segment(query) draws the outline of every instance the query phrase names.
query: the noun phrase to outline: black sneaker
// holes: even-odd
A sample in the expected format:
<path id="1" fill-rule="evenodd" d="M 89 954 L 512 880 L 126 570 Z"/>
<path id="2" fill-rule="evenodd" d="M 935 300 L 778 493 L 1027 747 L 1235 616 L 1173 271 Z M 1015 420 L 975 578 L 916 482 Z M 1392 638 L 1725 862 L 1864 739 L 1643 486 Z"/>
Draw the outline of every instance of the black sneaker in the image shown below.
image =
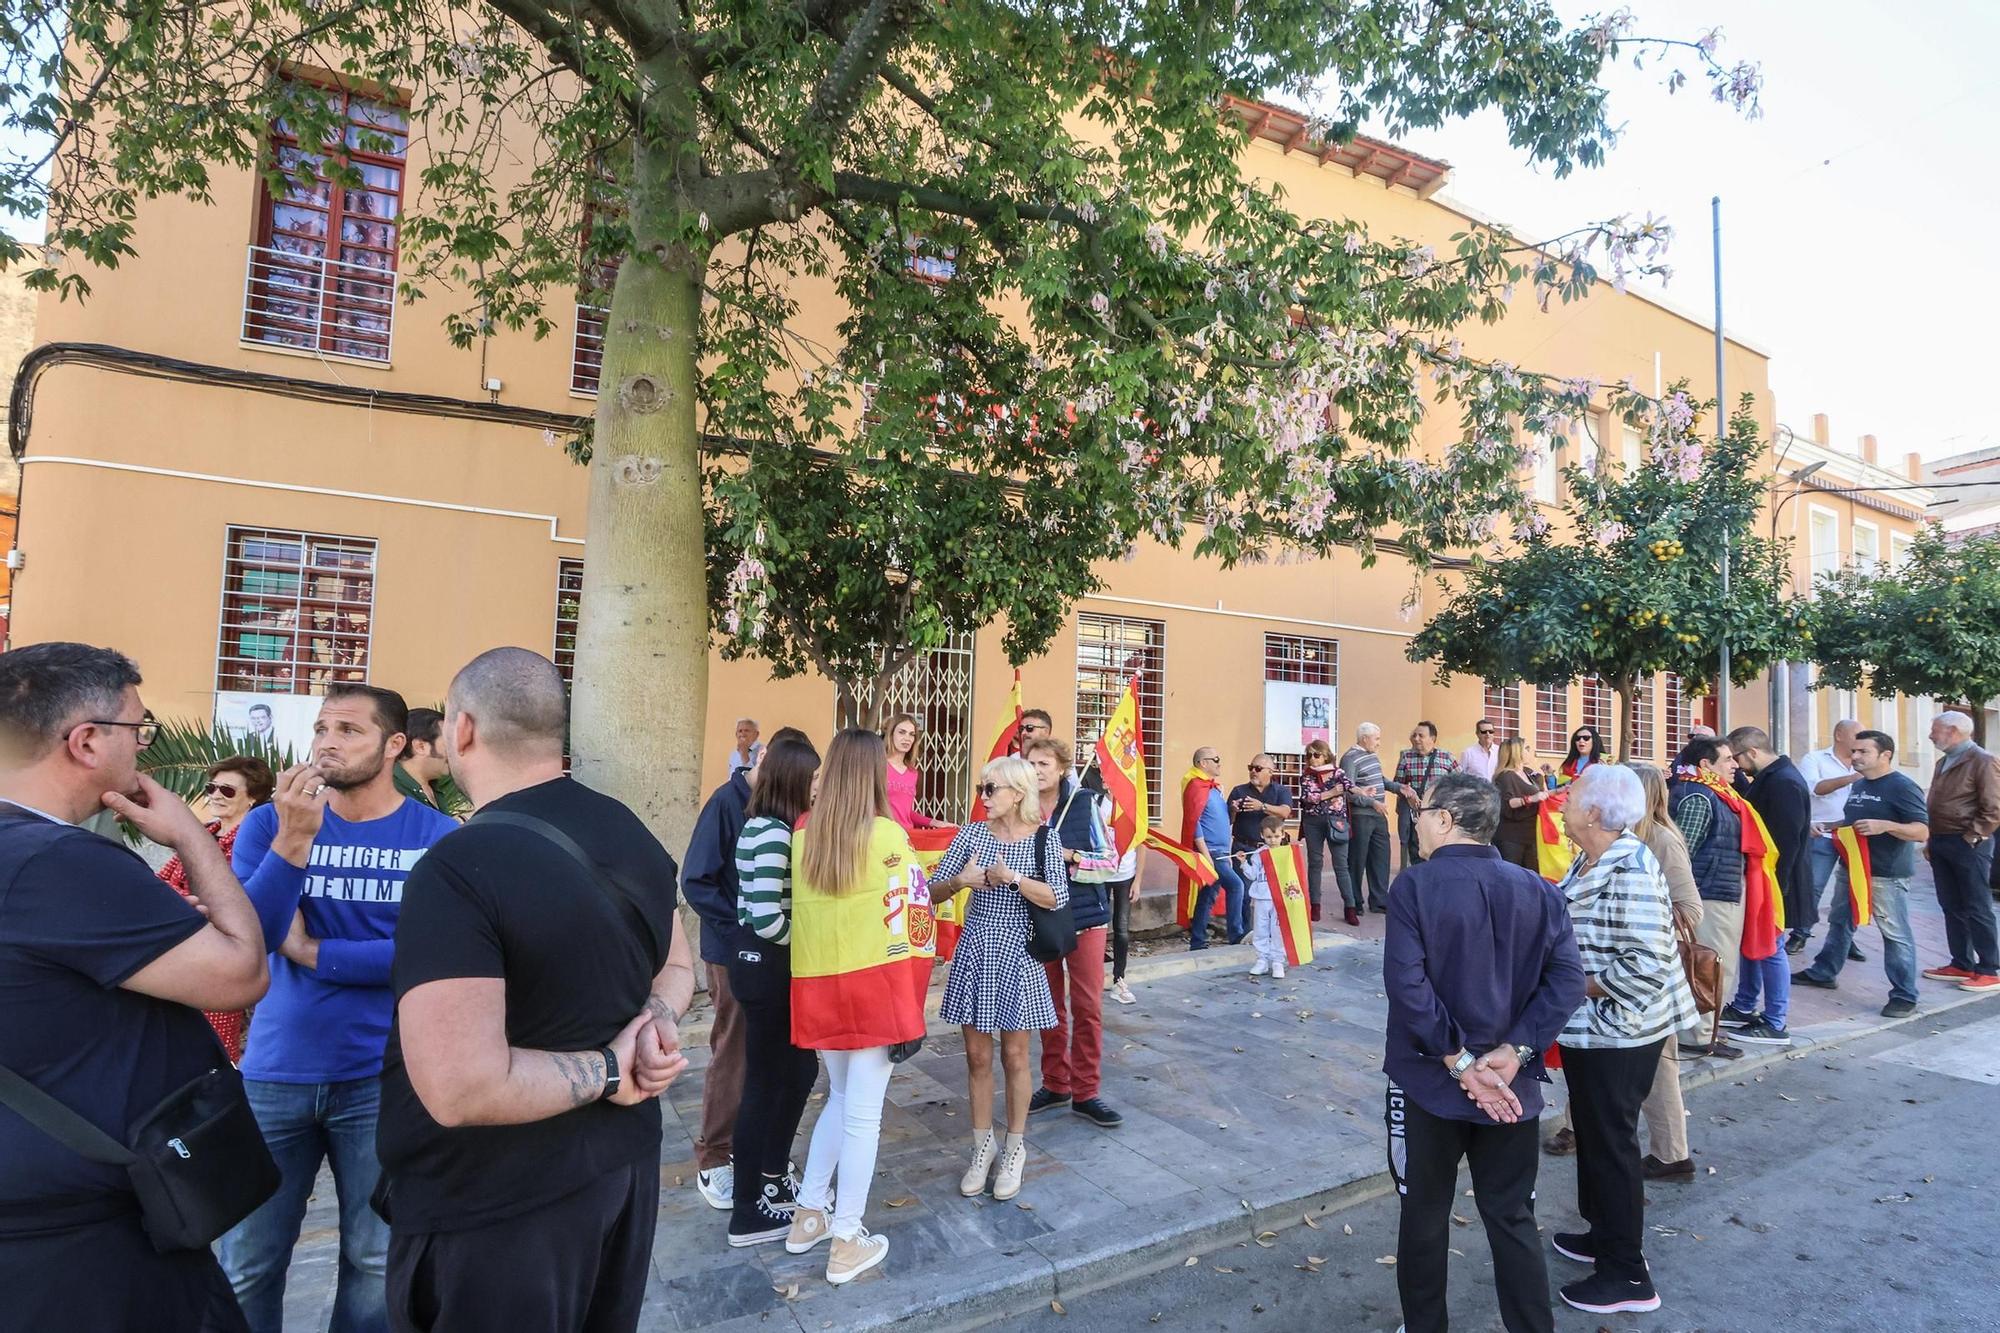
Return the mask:
<path id="1" fill-rule="evenodd" d="M 1030 1099 L 1029 1114 L 1034 1115 L 1048 1110 L 1069 1106 L 1073 1100 L 1069 1094 L 1053 1092 L 1045 1088 L 1038 1088 Z"/>
<path id="2" fill-rule="evenodd" d="M 1093 1097 L 1074 1101 L 1072 1108 L 1074 1112 L 1100 1127 L 1109 1129 L 1123 1125 L 1123 1116 L 1100 1097 Z"/>
<path id="3" fill-rule="evenodd" d="M 1381 914 L 1386 915 L 1388 911 L 1386 903 L 1379 904 L 1371 904 L 1369 911 L 1375 914 Z"/>
<path id="4" fill-rule="evenodd" d="M 1555 1233 L 1552 1237 L 1553 1248 L 1567 1258 L 1580 1263 L 1594 1265 L 1596 1261 L 1589 1235 L 1581 1233 Z"/>
<path id="5" fill-rule="evenodd" d="M 1810 937 L 1806 934 L 1794 932 L 1787 939 L 1785 946 L 1785 952 L 1789 955 L 1797 955 L 1803 951 Z"/>
<path id="6" fill-rule="evenodd" d="M 1747 1026 L 1736 1029 L 1733 1034 L 1736 1040 L 1749 1044 L 1773 1046 L 1790 1046 L 1794 1042 L 1788 1030 L 1775 1027 L 1761 1018 Z"/>
<path id="7" fill-rule="evenodd" d="M 1593 1275 L 1562 1287 L 1559 1293 L 1564 1302 L 1575 1309 L 1598 1314 L 1649 1312 L 1659 1308 L 1662 1302 L 1649 1279 L 1623 1280 L 1600 1274 Z"/>
<path id="8" fill-rule="evenodd" d="M 789 1206 L 779 1208 L 775 1201 L 780 1189 L 778 1182 L 766 1181 L 758 1197 L 751 1202 L 749 1209 L 733 1213 L 728 1231 L 728 1243 L 731 1247 L 743 1248 L 786 1239 L 791 1228 L 793 1209 Z"/>
<path id="9" fill-rule="evenodd" d="M 1847 955 L 1849 961 L 1856 962 L 1867 962 L 1867 957 L 1863 951 L 1857 946 L 1850 943 Z"/>
<path id="10" fill-rule="evenodd" d="M 1724 1006 L 1719 1017 L 1720 1025 L 1726 1028 L 1738 1028 L 1756 1023 L 1760 1019 L 1757 1014 L 1739 1010 L 1732 1003 Z"/>
<path id="11" fill-rule="evenodd" d="M 1890 999 L 1880 1012 L 1883 1017 L 1890 1018 L 1900 1018 L 1907 1017 L 1917 1012 L 1917 1007 L 1915 1003 L 1908 1000 Z"/>
<path id="12" fill-rule="evenodd" d="M 1793 985 L 1832 990 L 1838 989 L 1837 981 L 1813 975 L 1811 969 L 1793 972 L 1791 979 Z"/>

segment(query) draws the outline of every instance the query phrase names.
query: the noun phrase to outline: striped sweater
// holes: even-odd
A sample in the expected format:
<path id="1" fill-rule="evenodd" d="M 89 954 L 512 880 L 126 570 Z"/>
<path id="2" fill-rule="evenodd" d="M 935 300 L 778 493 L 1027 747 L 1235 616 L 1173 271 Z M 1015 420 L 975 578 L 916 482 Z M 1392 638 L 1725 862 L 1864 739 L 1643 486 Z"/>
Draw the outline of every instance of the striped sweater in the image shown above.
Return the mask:
<path id="1" fill-rule="evenodd" d="M 1559 887 L 1567 902 L 1584 970 L 1605 994 L 1584 1000 L 1557 1039 L 1561 1045 L 1584 1049 L 1642 1047 L 1693 1025 L 1699 1017 L 1677 953 L 1668 884 L 1657 860 L 1644 843 L 1628 832 L 1622 835 L 1593 867 L 1579 856 Z"/>
<path id="2" fill-rule="evenodd" d="M 790 863 L 792 831 L 785 823 L 767 815 L 748 819 L 737 840 L 735 858 L 738 880 L 737 911 L 739 923 L 765 940 L 784 946 L 790 942 L 792 904 Z"/>

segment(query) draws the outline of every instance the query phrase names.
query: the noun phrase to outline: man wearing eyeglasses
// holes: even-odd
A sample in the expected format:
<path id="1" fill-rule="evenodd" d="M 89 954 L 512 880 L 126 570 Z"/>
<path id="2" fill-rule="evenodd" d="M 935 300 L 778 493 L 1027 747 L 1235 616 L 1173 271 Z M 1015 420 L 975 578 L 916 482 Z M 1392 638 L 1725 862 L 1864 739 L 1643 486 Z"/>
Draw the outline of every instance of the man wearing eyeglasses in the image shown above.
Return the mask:
<path id="1" fill-rule="evenodd" d="M 1403 853 L 1402 866 L 1414 865 L 1424 859 L 1416 831 L 1414 815 L 1425 794 L 1438 780 L 1458 770 L 1457 762 L 1450 753 L 1437 747 L 1437 728 L 1433 722 L 1420 721 L 1410 734 L 1411 746 L 1400 754 L 1389 789 L 1399 795 L 1399 828 Z"/>
<path id="2" fill-rule="evenodd" d="M 1499 748 L 1497 725 L 1482 717 L 1475 727 L 1476 745 L 1464 751 L 1460 758 L 1460 766 L 1463 771 L 1490 781 L 1495 779 Z"/>
<path id="3" fill-rule="evenodd" d="M 244 1009 L 263 998 L 270 978 L 257 914 L 214 839 L 185 802 L 138 771 L 138 757 L 158 728 L 140 703 L 135 663 L 113 650 L 72 643 L 42 643 L 0 654 L 0 1066 L 120 1140 L 129 1140 L 133 1118 L 228 1059 L 200 1011 Z M 241 1330 L 244 1322 L 222 1270 L 209 1249 L 156 1252 L 143 1229 L 131 1180 L 123 1169 L 87 1160 L 13 1112 L 0 1111 L 0 1319 L 8 1328 Z M 180 856 L 194 903 L 167 889 L 127 847 L 76 826 L 107 809 Z"/>

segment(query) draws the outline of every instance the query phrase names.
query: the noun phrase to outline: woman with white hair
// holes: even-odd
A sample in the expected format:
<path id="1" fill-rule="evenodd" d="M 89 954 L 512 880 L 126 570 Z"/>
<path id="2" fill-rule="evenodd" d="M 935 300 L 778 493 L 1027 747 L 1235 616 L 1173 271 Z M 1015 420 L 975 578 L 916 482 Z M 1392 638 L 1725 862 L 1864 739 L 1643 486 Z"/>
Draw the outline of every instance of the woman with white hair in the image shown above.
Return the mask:
<path id="1" fill-rule="evenodd" d="M 1594 1267 L 1594 1274 L 1560 1289 L 1565 1304 L 1592 1313 L 1645 1312 L 1661 1305 L 1642 1255 L 1644 1180 L 1637 1130 L 1640 1111 L 1653 1083 L 1665 1041 L 1695 1022 L 1698 1015 L 1677 954 L 1669 889 L 1659 861 L 1634 831 L 1650 811 L 1639 776 L 1619 765 L 1591 765 L 1571 784 L 1563 813 L 1567 836 L 1581 851 L 1561 885 L 1588 980 L 1585 1000 L 1557 1038 L 1570 1090 L 1578 1169 L 1578 1208 L 1590 1229 L 1584 1233 L 1557 1233 L 1552 1240 L 1559 1254 Z"/>
<path id="2" fill-rule="evenodd" d="M 982 1193 L 992 1172 L 994 1198 L 1007 1201 L 1019 1193 L 1025 1158 L 1024 1136 L 1034 1078 L 1029 1069 L 1030 1034 L 1056 1025 L 1056 1014 L 1045 968 L 1025 953 L 1031 926 L 1029 903 L 1052 909 L 1069 901 L 1062 847 L 1044 824 L 1035 768 L 1015 755 L 986 764 L 977 789 L 989 816 L 984 822 L 964 825 L 933 869 L 933 887 L 941 896 L 969 886 L 970 902 L 950 966 L 940 1017 L 962 1027 L 968 1071 L 974 1157 L 959 1186 L 967 1197 Z M 999 1035 L 1007 1126 L 1005 1141 L 997 1143 L 993 1128 L 993 1038 Z"/>

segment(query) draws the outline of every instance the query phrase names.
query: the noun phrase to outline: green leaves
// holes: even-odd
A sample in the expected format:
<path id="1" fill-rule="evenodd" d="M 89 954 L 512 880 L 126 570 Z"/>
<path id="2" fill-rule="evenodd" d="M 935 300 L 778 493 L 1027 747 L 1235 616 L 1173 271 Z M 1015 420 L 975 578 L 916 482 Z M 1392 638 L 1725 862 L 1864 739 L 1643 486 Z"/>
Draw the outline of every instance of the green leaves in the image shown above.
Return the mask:
<path id="1" fill-rule="evenodd" d="M 1973 711 L 2000 692 L 2000 538 L 1990 534 L 1955 542 L 1933 523 L 1918 533 L 1900 567 L 1869 570 L 1847 569 L 1819 577 L 1809 615 L 1813 659 L 1820 667 L 1817 687 L 1853 689 L 1865 684 L 1876 697 L 1904 694 L 1973 705 Z"/>

